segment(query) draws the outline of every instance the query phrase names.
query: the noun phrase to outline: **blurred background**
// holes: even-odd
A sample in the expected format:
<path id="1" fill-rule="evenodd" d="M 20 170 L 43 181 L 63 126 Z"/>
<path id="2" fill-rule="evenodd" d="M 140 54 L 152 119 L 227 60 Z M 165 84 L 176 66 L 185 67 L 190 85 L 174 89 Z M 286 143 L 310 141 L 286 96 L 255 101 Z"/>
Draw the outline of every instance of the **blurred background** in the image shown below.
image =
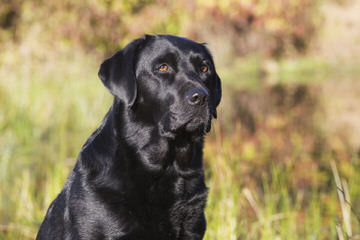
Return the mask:
<path id="1" fill-rule="evenodd" d="M 60 191 L 75 162 L 82 145 L 99 124 L 109 108 L 112 98 L 96 77 L 100 63 L 131 40 L 146 34 L 175 34 L 206 43 L 213 53 L 219 74 L 223 83 L 223 97 L 217 119 L 213 124 L 212 133 L 206 138 L 205 155 L 206 180 L 210 190 L 206 212 L 208 224 L 205 240 L 270 239 L 360 239 L 360 0 L 132 0 L 86 0 L 82 1 L 64 0 L 1 0 L 0 7 L 0 239 L 34 239 L 50 203 Z"/>

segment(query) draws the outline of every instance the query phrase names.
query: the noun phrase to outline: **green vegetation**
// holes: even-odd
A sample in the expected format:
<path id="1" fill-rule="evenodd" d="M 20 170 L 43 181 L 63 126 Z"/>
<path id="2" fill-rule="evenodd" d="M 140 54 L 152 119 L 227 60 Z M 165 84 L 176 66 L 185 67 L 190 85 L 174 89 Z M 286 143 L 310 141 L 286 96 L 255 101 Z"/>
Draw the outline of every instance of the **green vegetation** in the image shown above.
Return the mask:
<path id="1" fill-rule="evenodd" d="M 260 1 L 256 0 L 238 1 L 173 1 L 151 0 L 123 1 L 42 1 L 17 0 L 0 3 L 0 239 L 33 239 L 50 203 L 59 192 L 74 164 L 83 143 L 97 127 L 110 106 L 112 98 L 97 78 L 97 71 L 102 59 L 130 40 L 144 33 L 164 33 L 184 35 L 201 42 L 207 41 L 213 52 L 223 84 L 223 97 L 219 112 L 219 119 L 214 122 L 211 134 L 206 138 L 205 155 L 205 172 L 210 191 L 206 212 L 208 224 L 205 240 L 272 239 L 360 239 L 360 113 L 358 105 L 360 99 L 359 56 L 348 59 L 330 59 L 314 50 L 313 44 L 321 45 L 316 37 L 322 26 L 323 17 L 320 13 L 321 5 L 329 1 L 319 0 Z M 335 1 L 345 5 L 351 1 Z"/>

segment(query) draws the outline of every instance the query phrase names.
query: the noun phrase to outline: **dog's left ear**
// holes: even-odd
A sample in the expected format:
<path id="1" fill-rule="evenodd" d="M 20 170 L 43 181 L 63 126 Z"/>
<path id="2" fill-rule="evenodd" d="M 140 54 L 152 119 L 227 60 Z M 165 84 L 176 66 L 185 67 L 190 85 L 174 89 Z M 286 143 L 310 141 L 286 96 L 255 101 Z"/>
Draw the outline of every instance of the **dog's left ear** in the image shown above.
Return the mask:
<path id="1" fill-rule="evenodd" d="M 211 100 L 212 100 L 211 105 L 211 113 L 216 120 L 217 116 L 217 111 L 216 109 L 219 104 L 221 100 L 222 95 L 221 80 L 215 70 L 215 74 L 214 78 L 216 79 L 212 80 L 215 82 L 211 92 L 209 93 L 212 95 Z M 207 52 L 210 57 L 212 63 L 214 66 L 214 61 L 212 55 L 210 51 L 207 47 L 206 43 L 202 43 L 202 47 L 203 46 L 205 51 Z"/>
<path id="2" fill-rule="evenodd" d="M 212 114 L 215 119 L 217 118 L 217 113 L 216 109 L 219 104 L 221 100 L 222 93 L 221 84 L 221 80 L 217 74 L 216 72 L 215 75 L 215 87 L 212 92 L 213 96 L 213 107 Z"/>
<path id="3" fill-rule="evenodd" d="M 101 65 L 99 70 L 98 75 L 104 85 L 112 94 L 123 102 L 129 108 L 134 104 L 137 94 L 136 80 L 135 73 L 135 61 L 138 50 L 140 46 L 144 44 L 146 36 L 145 36 L 129 43 L 125 48 L 120 51 L 116 52 L 113 56 L 105 60 Z"/>

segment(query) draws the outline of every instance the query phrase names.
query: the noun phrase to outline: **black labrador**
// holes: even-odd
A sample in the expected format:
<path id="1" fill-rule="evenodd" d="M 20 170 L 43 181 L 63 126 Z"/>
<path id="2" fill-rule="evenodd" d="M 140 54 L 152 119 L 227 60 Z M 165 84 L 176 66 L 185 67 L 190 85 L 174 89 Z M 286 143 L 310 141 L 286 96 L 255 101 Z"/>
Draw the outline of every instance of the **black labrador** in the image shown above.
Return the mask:
<path id="1" fill-rule="evenodd" d="M 216 110 L 221 98 L 221 82 L 216 72 L 212 57 L 206 46 L 181 37 L 166 35 L 147 35 L 133 41 L 101 64 L 99 76 L 104 85 L 114 96 L 113 104 L 99 127 L 89 138 L 82 148 L 77 162 L 62 191 L 51 204 L 36 239 L 77 239 L 164 240 L 203 239 L 206 227 L 204 212 L 207 194 L 202 163 L 204 135 L 211 130 L 211 118 L 216 118 Z"/>

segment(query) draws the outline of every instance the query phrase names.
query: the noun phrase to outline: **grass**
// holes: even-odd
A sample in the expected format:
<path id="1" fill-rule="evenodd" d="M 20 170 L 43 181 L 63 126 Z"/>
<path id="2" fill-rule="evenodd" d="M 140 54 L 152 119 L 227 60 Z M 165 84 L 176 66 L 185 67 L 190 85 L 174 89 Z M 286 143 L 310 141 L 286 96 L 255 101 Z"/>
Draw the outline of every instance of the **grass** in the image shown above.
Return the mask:
<path id="1" fill-rule="evenodd" d="M 1 107 L 0 118 L 0 154 L 1 176 L 0 180 L 1 188 L 0 223 L 1 227 L 0 239 L 33 239 L 49 204 L 59 192 L 62 187 L 82 145 L 101 120 L 111 102 L 111 97 L 104 91 L 100 82 L 96 80 L 97 67 L 82 56 L 68 56 L 50 64 L 45 62 L 41 64 L 29 63 L 24 65 L 18 62 L 9 63 L 0 69 L 0 90 L 1 94 L 0 103 Z"/>
<path id="2" fill-rule="evenodd" d="M 266 166 L 254 166 L 252 170 L 246 169 L 256 158 L 260 158 L 263 153 L 256 151 L 250 162 L 241 157 L 243 153 L 241 145 L 245 142 L 239 143 L 238 135 L 243 135 L 239 129 L 230 137 L 225 137 L 223 141 L 217 142 L 210 141 L 206 147 L 206 159 L 208 175 L 208 182 L 210 186 L 210 197 L 208 202 L 207 215 L 209 222 L 206 239 L 335 239 L 339 236 L 338 227 L 345 239 L 359 239 L 359 231 L 358 204 L 350 206 L 351 199 L 359 200 L 358 189 L 360 178 L 356 176 L 348 182 L 343 178 L 342 185 L 356 190 L 352 192 L 338 187 L 340 177 L 337 172 L 330 176 L 330 166 L 325 170 L 328 180 L 321 184 L 322 171 L 315 165 L 305 170 L 309 173 L 308 186 L 293 183 L 294 178 L 302 178 L 296 170 L 296 163 L 292 166 L 285 167 L 282 163 L 276 163 L 266 160 Z M 330 159 L 332 171 L 337 171 L 336 163 Z M 250 175 L 262 175 L 261 179 Z M 354 170 L 359 171 L 358 164 Z M 348 229 L 357 229 L 352 232 Z M 301 162 L 306 160 L 297 159 Z M 263 142 L 258 145 L 267 144 Z M 328 183 L 331 186 L 325 187 Z M 337 199 L 337 192 L 340 200 Z"/>
<path id="3" fill-rule="evenodd" d="M 253 117 L 258 123 L 256 133 L 249 134 L 235 112 L 230 120 L 221 117 L 229 110 L 222 105 L 219 116 L 205 147 L 205 166 L 207 182 L 210 192 L 206 212 L 208 224 L 205 240 L 228 239 L 337 239 L 359 239 L 360 163 L 358 154 L 341 138 L 333 138 L 334 148 L 322 133 L 321 120 L 315 117 L 318 109 L 308 110 L 308 105 L 299 106 L 280 110 L 271 105 L 271 111 L 268 115 L 260 111 Z M 0 239 L 34 239 L 48 206 L 59 192 L 75 162 L 81 146 L 100 122 L 110 105 L 111 98 L 97 78 L 98 63 L 91 57 L 78 53 L 54 55 L 44 59 L 37 59 L 22 50 L 11 49 L 1 55 L 0 84 Z M 224 83 L 228 84 L 239 75 L 254 85 L 261 84 L 261 67 L 254 66 L 259 59 L 253 59 L 249 65 L 233 71 L 222 69 Z M 293 72 L 300 74 L 313 64 L 303 60 L 302 68 L 289 62 L 279 63 L 279 76 L 283 82 Z M 230 109 L 238 108 L 232 99 L 226 99 L 231 90 L 225 87 L 224 102 L 232 104 Z M 328 66 L 319 61 L 321 66 Z"/>

